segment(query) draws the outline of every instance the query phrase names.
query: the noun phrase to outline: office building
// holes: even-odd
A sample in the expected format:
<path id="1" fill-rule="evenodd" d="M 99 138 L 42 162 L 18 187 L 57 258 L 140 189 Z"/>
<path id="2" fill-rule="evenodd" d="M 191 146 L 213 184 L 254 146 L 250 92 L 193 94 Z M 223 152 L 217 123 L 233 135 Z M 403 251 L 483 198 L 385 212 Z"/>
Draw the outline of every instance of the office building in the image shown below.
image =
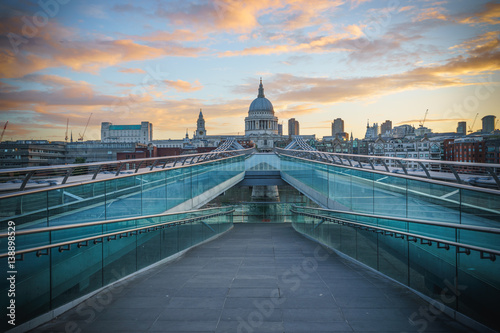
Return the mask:
<path id="1" fill-rule="evenodd" d="M 288 122 L 288 135 L 291 136 L 296 135 L 300 135 L 299 124 L 299 122 L 294 119 L 296 118 L 290 118 Z"/>
<path id="2" fill-rule="evenodd" d="M 344 121 L 340 118 L 336 118 L 332 124 L 332 137 L 336 137 L 339 134 L 344 133 Z"/>
<path id="3" fill-rule="evenodd" d="M 101 141 L 105 143 L 140 143 L 147 144 L 153 140 L 153 124 L 146 121 L 142 121 L 140 125 L 114 125 L 110 122 L 102 122 L 101 127 Z"/>
<path id="4" fill-rule="evenodd" d="M 495 122 L 496 116 L 492 115 L 489 115 L 482 118 L 482 132 L 485 133 L 492 133 L 495 129 Z"/>
<path id="5" fill-rule="evenodd" d="M 466 126 L 466 122 L 458 122 L 457 131 L 458 134 L 466 135 L 467 131 Z"/>

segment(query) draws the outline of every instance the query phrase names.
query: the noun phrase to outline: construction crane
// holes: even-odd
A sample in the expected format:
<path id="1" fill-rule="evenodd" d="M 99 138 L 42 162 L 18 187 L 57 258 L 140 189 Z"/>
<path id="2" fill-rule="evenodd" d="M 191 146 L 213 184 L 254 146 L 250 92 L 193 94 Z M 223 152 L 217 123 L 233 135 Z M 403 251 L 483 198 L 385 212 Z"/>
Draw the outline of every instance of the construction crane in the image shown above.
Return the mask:
<path id="1" fill-rule="evenodd" d="M 4 126 L 4 127 L 0 136 L 0 142 L 2 142 L 4 134 L 6 130 L 8 123 L 8 121 L 7 121 Z"/>
<path id="2" fill-rule="evenodd" d="M 473 131 L 474 126 L 476 121 L 479 114 L 480 113 L 476 113 L 476 115 L 472 124 L 469 128 L 468 133 L 472 133 Z"/>
<path id="3" fill-rule="evenodd" d="M 424 126 L 426 118 L 428 114 L 428 108 L 426 111 L 423 119 L 420 123 L 419 127 L 422 128 Z"/>
<path id="4" fill-rule="evenodd" d="M 69 122 L 69 118 L 67 118 L 67 123 L 65 135 L 65 142 L 69 141 L 68 140 L 68 130 Z"/>
<path id="5" fill-rule="evenodd" d="M 80 135 L 78 139 L 78 141 L 82 141 L 83 143 L 85 133 L 90 121 L 91 117 L 93 113 L 91 113 L 89 117 L 83 132 L 84 133 Z"/>

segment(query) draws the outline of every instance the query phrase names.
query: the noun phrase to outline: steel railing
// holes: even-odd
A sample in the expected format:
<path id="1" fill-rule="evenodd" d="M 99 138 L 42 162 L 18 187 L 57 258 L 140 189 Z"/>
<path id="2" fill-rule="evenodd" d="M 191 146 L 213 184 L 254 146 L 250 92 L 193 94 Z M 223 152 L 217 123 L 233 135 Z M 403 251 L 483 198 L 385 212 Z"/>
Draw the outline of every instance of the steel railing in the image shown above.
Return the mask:
<path id="1" fill-rule="evenodd" d="M 293 150 L 276 148 L 275 151 L 280 155 L 288 156 L 351 168 L 361 169 L 367 171 L 389 173 L 394 176 L 398 176 L 398 171 L 403 171 L 399 175 L 412 176 L 422 178 L 452 182 L 460 184 L 472 185 L 500 189 L 500 164 L 455 162 L 450 161 L 404 158 L 390 157 L 386 156 L 364 155 L 325 152 L 305 150 Z M 412 168 L 407 165 L 418 165 L 418 168 Z M 489 179 L 477 179 L 488 175 Z M 391 163 L 395 166 L 390 166 L 387 162 Z"/>
<path id="2" fill-rule="evenodd" d="M 500 251 L 479 246 L 457 242 L 431 236 L 374 225 L 337 217 L 331 215 L 310 213 L 299 210 L 302 209 L 307 209 L 327 212 L 335 214 L 345 214 L 394 221 L 427 225 L 457 229 L 495 234 L 500 234 L 500 228 L 495 228 L 440 222 L 385 216 L 324 209 L 312 207 L 305 207 L 293 206 L 291 209 L 292 213 L 299 215 L 306 216 L 321 220 L 321 222 L 314 226 L 314 230 L 326 221 L 327 221 L 377 233 L 380 234 L 397 238 L 405 239 L 410 242 L 419 242 L 430 246 L 434 243 L 440 248 L 447 250 L 452 246 L 456 247 L 457 253 L 464 253 L 468 255 L 473 251 L 480 252 L 480 259 L 489 259 L 492 261 L 496 261 L 496 256 L 500 256 Z"/>
<path id="3" fill-rule="evenodd" d="M 50 186 L 51 188 L 55 185 L 64 185 L 68 183 L 83 182 L 113 178 L 126 175 L 151 172 L 155 169 L 161 169 L 180 167 L 188 165 L 203 163 L 219 159 L 242 155 L 250 155 L 255 151 L 253 147 L 252 149 L 220 151 L 196 154 L 169 156 L 149 158 L 124 160 L 88 163 L 65 165 L 58 165 L 42 167 L 34 167 L 7 169 L 0 169 L 0 190 L 6 191 L 23 191 L 29 189 L 44 188 Z"/>
<path id="4" fill-rule="evenodd" d="M 204 215 L 189 217 L 174 221 L 164 222 L 132 228 L 75 239 L 56 243 L 48 244 L 31 248 L 19 250 L 15 251 L 16 261 L 22 261 L 25 253 L 36 252 L 36 256 L 49 255 L 51 249 L 56 248 L 61 252 L 71 250 L 71 245 L 76 244 L 78 248 L 88 245 L 88 241 L 92 241 L 96 244 L 102 242 L 106 239 L 108 241 L 119 239 L 137 234 L 146 233 L 179 225 L 200 221 L 219 216 L 231 214 L 236 210 L 232 209 L 224 212 L 220 212 Z M 79 228 L 90 227 L 145 219 L 162 218 L 177 215 L 197 213 L 207 211 L 214 210 L 214 208 L 209 208 L 197 210 L 172 213 L 130 217 L 110 220 L 73 224 L 58 226 L 31 229 L 16 231 L 16 237 L 33 234 L 37 234 Z M 9 237 L 9 233 L 0 233 L 0 239 Z M 0 258 L 8 257 L 9 253 L 1 253 Z"/>

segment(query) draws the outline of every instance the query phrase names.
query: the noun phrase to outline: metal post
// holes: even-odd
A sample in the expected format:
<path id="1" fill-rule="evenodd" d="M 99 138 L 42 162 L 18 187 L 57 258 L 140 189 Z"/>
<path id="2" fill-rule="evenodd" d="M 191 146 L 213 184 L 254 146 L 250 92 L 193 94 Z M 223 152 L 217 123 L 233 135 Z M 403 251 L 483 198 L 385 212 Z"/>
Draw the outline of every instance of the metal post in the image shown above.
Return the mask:
<path id="1" fill-rule="evenodd" d="M 73 172 L 74 168 L 69 168 L 67 171 L 67 172 L 61 183 L 61 184 L 65 184 Z"/>
<path id="2" fill-rule="evenodd" d="M 402 162 L 398 159 L 396 159 L 396 163 L 398 163 L 401 167 L 403 170 L 406 176 L 407 175 L 408 175 L 407 169 L 406 168 Z"/>
<path id="3" fill-rule="evenodd" d="M 430 173 L 429 172 L 422 162 L 418 161 L 417 162 L 422 168 L 426 174 L 427 178 L 431 179 Z"/>
<path id="4" fill-rule="evenodd" d="M 488 173 L 492 176 L 496 183 L 498 188 L 500 189 L 500 180 L 499 178 L 494 171 L 494 169 L 490 167 L 486 167 L 488 168 L 485 168 Z"/>
<path id="5" fill-rule="evenodd" d="M 31 171 L 27 173 L 21 185 L 20 189 L 21 191 L 24 190 L 25 187 L 30 179 L 35 173 L 35 171 Z"/>
<path id="6" fill-rule="evenodd" d="M 103 164 L 99 165 L 93 175 L 92 180 L 95 180 L 98 174 L 101 170 L 102 169 L 102 165 Z"/>

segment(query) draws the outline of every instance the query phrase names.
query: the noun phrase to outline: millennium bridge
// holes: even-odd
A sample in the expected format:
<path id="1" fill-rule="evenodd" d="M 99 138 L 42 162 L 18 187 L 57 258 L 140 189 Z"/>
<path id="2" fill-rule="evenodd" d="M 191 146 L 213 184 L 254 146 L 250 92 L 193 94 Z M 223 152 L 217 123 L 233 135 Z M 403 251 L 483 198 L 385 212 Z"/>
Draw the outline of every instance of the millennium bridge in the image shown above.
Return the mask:
<path id="1" fill-rule="evenodd" d="M 217 151 L 201 154 L 109 162 L 0 170 L 0 265 L 5 273 L 1 283 L 3 317 L 0 330 L 15 332 L 306 332 L 491 332 L 499 331 L 500 266 L 500 165 L 418 160 L 318 152 L 297 139 L 288 148 L 260 154 L 253 149 L 239 149 L 230 142 Z"/>

